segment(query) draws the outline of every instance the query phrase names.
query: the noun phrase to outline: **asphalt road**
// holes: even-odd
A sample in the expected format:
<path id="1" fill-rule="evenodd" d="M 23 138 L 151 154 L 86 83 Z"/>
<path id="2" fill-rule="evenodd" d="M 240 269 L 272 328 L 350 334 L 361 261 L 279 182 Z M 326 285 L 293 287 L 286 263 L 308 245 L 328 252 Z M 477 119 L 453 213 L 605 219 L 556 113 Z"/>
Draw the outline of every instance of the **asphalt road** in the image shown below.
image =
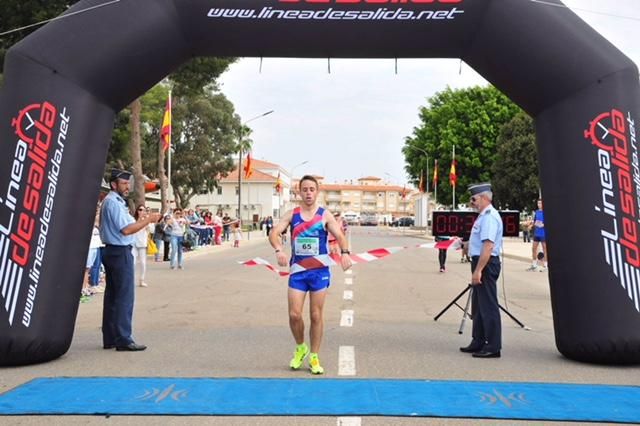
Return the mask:
<path id="1" fill-rule="evenodd" d="M 469 264 L 461 264 L 459 252 L 450 252 L 446 273 L 438 273 L 437 250 L 411 248 L 376 262 L 355 265 L 350 276 L 335 268 L 325 308 L 325 336 L 320 355 L 327 377 L 340 377 L 339 347 L 352 345 L 356 357 L 349 364 L 357 378 L 385 378 L 621 384 L 637 385 L 640 378 L 640 367 L 611 367 L 577 363 L 562 357 L 555 348 L 547 274 L 524 271 L 529 263 L 506 258 L 499 291 L 502 304 L 531 330 L 523 329 L 503 315 L 503 350 L 501 359 L 478 360 L 458 351 L 470 341 L 471 324 L 468 320 L 462 335 L 457 334 L 463 312 L 454 306 L 436 322 L 434 316 L 465 287 L 470 278 Z M 250 241 L 244 240 L 241 248 L 211 247 L 187 255 L 184 271 L 170 271 L 167 263 L 150 263 L 146 288 L 137 288 L 134 327 L 135 340 L 150 347 L 140 354 L 102 350 L 100 330 L 103 296 L 97 295 L 89 302 L 80 305 L 73 343 L 68 353 L 58 360 L 34 366 L 0 369 L 0 393 L 38 377 L 75 376 L 310 378 L 308 370 L 290 371 L 287 365 L 295 345 L 288 329 L 286 294 L 287 281 L 261 267 L 242 267 L 236 262 L 259 256 L 275 263 L 273 252 L 265 240 L 254 235 Z M 50 417 L 45 420 L 50 424 L 109 424 L 336 425 L 343 420 L 333 417 L 108 417 Z M 352 251 L 357 252 L 379 247 L 414 246 L 422 241 L 406 231 L 371 228 L 353 228 Z M 408 424 L 511 424 L 524 422 L 486 420 L 367 417 L 358 420 L 364 425 Z M 43 417 L 0 417 L 1 424 L 42 424 Z M 346 310 L 354 311 L 350 326 L 341 326 Z"/>

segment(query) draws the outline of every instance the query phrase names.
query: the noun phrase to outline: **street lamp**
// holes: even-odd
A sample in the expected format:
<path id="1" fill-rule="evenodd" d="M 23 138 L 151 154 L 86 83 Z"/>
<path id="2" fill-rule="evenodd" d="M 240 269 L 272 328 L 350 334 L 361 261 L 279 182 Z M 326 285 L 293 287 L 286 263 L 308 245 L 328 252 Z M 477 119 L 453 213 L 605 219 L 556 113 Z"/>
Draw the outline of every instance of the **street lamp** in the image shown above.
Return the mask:
<path id="1" fill-rule="evenodd" d="M 258 119 L 268 115 L 275 111 L 271 110 L 264 113 L 254 117 L 248 120 L 241 124 L 239 132 L 239 150 L 238 173 L 238 219 L 241 223 L 241 198 L 242 176 L 242 153 L 243 131 L 245 126 L 250 122 Z"/>

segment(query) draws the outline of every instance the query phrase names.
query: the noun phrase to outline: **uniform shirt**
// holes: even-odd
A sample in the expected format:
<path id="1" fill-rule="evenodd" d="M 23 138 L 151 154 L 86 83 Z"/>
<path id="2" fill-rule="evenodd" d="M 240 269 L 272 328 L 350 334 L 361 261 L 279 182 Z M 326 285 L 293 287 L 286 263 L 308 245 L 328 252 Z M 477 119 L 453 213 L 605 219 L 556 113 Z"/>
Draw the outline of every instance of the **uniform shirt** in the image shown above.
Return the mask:
<path id="1" fill-rule="evenodd" d="M 306 221 L 302 218 L 301 208 L 297 207 L 293 211 L 291 222 L 291 239 L 292 249 L 291 264 L 297 263 L 307 258 L 328 254 L 327 246 L 328 234 L 323 217 L 324 212 L 324 208 L 319 206 L 312 220 Z M 307 269 L 328 268 L 321 264 L 309 267 Z"/>
<path id="2" fill-rule="evenodd" d="M 536 226 L 536 223 L 542 224 L 543 226 L 544 222 L 544 217 L 543 210 L 537 210 L 535 211 L 534 220 L 534 237 L 544 238 L 545 236 L 545 228 L 542 226 Z"/>
<path id="3" fill-rule="evenodd" d="M 123 246 L 132 245 L 134 240 L 134 235 L 125 236 L 121 231 L 129 225 L 136 221 L 129 213 L 125 200 L 115 191 L 111 191 L 104 199 L 101 211 L 100 220 L 100 237 L 105 244 Z"/>
<path id="4" fill-rule="evenodd" d="M 503 227 L 501 218 L 498 212 L 494 209 L 492 205 L 489 205 L 479 214 L 472 228 L 469 243 L 469 252 L 470 256 L 479 256 L 482 251 L 483 242 L 487 240 L 492 241 L 494 245 L 491 256 L 499 256 L 502 246 L 502 241 Z"/>

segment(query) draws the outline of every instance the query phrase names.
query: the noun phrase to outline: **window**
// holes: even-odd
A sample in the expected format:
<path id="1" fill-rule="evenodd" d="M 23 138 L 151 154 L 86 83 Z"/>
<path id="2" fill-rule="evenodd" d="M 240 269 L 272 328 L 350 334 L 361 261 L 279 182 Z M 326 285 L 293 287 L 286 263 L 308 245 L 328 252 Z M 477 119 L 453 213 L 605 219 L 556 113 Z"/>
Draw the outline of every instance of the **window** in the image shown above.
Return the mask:
<path id="1" fill-rule="evenodd" d="M 219 186 L 217 188 L 217 193 L 218 195 L 222 195 L 222 188 L 223 187 Z"/>
<path id="2" fill-rule="evenodd" d="M 237 185 L 235 188 L 235 195 L 239 195 L 239 188 Z"/>

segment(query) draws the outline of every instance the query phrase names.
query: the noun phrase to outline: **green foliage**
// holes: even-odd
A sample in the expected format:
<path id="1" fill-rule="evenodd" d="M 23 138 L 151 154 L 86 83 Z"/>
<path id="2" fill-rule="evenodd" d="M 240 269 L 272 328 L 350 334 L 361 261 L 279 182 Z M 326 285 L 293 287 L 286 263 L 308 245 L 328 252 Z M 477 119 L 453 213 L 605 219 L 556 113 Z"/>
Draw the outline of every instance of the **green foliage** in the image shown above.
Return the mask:
<path id="1" fill-rule="evenodd" d="M 510 121 L 521 110 L 495 87 L 475 87 L 457 90 L 448 89 L 438 93 L 428 100 L 428 106 L 420 108 L 421 125 L 415 128 L 412 135 L 405 138 L 405 144 L 402 149 L 406 164 L 405 169 L 417 186 L 421 172 L 426 172 L 427 168 L 426 152 L 429 156 L 429 180 L 433 177 L 434 160 L 438 160 L 438 201 L 443 204 L 452 203 L 452 187 L 449 182 L 449 175 L 454 145 L 457 172 L 456 203 L 468 202 L 469 196 L 466 189 L 469 184 L 492 180 L 492 165 L 496 158 L 496 141 L 503 124 Z"/>
<path id="2" fill-rule="evenodd" d="M 173 92 L 176 97 L 190 97 L 200 95 L 206 92 L 219 91 L 216 82 L 217 78 L 225 72 L 231 64 L 237 60 L 237 58 L 198 57 L 191 60 L 170 75 L 170 79 L 173 87 Z"/>
<path id="3" fill-rule="evenodd" d="M 525 208 L 530 211 L 535 207 L 539 192 L 538 167 L 534 126 L 533 121 L 526 113 L 522 112 L 504 125 L 497 141 L 497 151 L 496 160 L 493 166 L 493 186 L 494 196 L 502 207 L 523 211 Z"/>
<path id="4" fill-rule="evenodd" d="M 0 32 L 4 32 L 53 18 L 59 15 L 67 9 L 70 4 L 70 0 L 2 0 L 0 3 Z M 11 46 L 39 28 L 38 26 L 16 32 L 0 37 L 0 70 L 4 69 L 4 59 L 7 51 Z"/>
<path id="5" fill-rule="evenodd" d="M 210 191 L 217 185 L 217 180 L 220 175 L 226 176 L 234 167 L 232 156 L 237 150 L 238 144 L 237 135 L 241 124 L 239 118 L 234 112 L 233 104 L 222 94 L 213 94 L 205 93 L 198 97 L 186 99 L 175 99 L 173 111 L 173 144 L 174 152 L 172 156 L 172 183 L 177 204 L 182 207 L 187 207 L 192 196 Z"/>

